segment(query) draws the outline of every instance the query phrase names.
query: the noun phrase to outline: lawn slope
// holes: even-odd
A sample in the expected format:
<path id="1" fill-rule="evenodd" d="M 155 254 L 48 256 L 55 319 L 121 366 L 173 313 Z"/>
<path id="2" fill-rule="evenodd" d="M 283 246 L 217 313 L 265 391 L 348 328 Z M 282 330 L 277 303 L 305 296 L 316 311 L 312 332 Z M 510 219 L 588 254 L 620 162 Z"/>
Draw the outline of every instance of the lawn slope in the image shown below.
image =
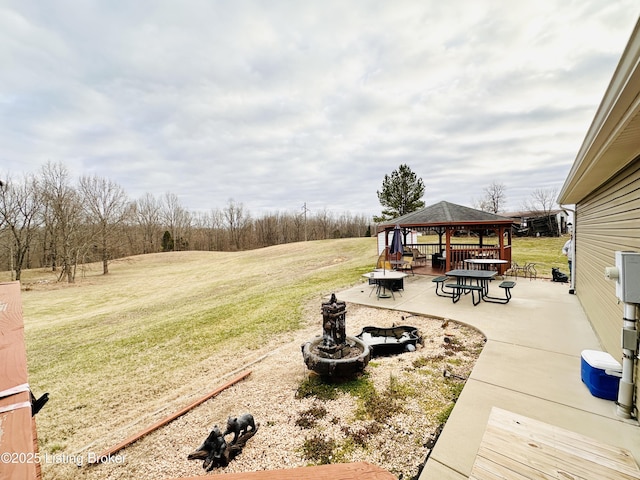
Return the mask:
<path id="1" fill-rule="evenodd" d="M 51 272 L 27 271 L 23 277 L 23 303 L 30 383 L 36 395 L 49 391 L 50 401 L 38 416 L 38 431 L 42 452 L 70 454 L 113 435 L 115 442 L 125 432 L 147 425 L 153 415 L 165 414 L 214 388 L 223 374 L 242 367 L 251 352 L 266 343 L 286 340 L 287 333 L 303 326 L 303 307 L 316 297 L 320 303 L 322 296 L 359 281 L 361 274 L 371 269 L 376 259 L 375 239 L 365 238 L 296 243 L 243 252 L 177 252 L 135 256 L 112 262 L 109 275 L 102 275 L 98 264 L 78 273 L 75 285 L 57 283 Z"/>

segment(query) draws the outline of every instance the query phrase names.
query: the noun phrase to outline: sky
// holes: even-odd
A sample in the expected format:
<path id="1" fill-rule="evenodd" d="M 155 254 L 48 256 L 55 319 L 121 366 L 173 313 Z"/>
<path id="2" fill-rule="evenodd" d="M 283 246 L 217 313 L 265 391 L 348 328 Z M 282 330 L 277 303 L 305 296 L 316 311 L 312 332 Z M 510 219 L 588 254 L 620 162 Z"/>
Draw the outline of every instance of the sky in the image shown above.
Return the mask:
<path id="1" fill-rule="evenodd" d="M 253 215 L 299 211 L 379 215 L 382 209 L 377 194 L 385 177 L 405 163 L 425 184 L 425 205 L 446 201 L 473 207 L 493 181 L 505 185 L 506 210 L 520 210 L 536 189 L 560 191 L 634 27 L 640 10 L 634 0 L 447 0 L 340 1 L 326 0 L 4 0 L 0 2 L 0 174 L 11 179 L 38 172 L 48 162 L 64 164 L 74 179 L 84 174 L 105 177 L 120 185 L 132 200 L 149 193 L 159 198 L 170 192 L 191 212 L 224 209 L 232 199 Z"/>

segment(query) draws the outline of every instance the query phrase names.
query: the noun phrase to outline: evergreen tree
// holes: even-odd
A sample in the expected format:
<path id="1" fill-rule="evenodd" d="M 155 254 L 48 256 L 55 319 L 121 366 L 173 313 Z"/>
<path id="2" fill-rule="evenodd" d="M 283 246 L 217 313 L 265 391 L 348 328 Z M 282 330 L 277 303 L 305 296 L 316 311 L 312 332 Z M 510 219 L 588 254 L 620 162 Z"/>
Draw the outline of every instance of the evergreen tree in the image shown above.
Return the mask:
<path id="1" fill-rule="evenodd" d="M 164 252 L 173 251 L 174 249 L 174 241 L 172 237 L 170 232 L 168 230 L 164 232 L 162 239 L 162 251 Z"/>
<path id="2" fill-rule="evenodd" d="M 376 192 L 383 208 L 381 217 L 374 217 L 375 222 L 380 222 L 389 220 L 412 212 L 424 207 L 425 202 L 421 200 L 425 189 L 422 179 L 418 178 L 408 165 L 402 163 L 398 169 L 393 171 L 391 175 L 385 175 L 382 186 L 382 190 Z"/>

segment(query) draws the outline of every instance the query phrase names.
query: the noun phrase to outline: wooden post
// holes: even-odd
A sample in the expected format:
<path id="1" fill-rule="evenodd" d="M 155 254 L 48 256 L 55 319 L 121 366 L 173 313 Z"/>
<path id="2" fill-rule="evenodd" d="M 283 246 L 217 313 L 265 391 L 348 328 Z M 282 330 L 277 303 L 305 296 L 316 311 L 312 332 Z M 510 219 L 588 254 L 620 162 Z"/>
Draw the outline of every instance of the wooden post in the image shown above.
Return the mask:
<path id="1" fill-rule="evenodd" d="M 446 243 L 445 258 L 445 262 L 446 266 L 445 271 L 447 271 L 451 270 L 451 258 L 450 258 L 452 253 L 451 248 L 451 227 L 447 227 L 446 230 Z"/>

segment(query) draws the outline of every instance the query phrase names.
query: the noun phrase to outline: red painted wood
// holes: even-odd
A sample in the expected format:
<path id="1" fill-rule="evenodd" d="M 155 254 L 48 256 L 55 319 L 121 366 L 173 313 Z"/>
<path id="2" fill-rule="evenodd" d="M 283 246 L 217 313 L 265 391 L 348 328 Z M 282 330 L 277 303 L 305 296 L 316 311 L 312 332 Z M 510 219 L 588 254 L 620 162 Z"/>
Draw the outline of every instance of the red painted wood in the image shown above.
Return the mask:
<path id="1" fill-rule="evenodd" d="M 0 460 L 0 478 L 28 480 L 38 478 L 39 464 L 36 460 L 37 446 L 35 438 L 35 425 L 31 416 L 29 390 L 0 397 L 0 410 L 27 403 L 28 407 L 14 408 L 0 414 L 0 453 L 3 454 Z M 0 392 L 28 383 L 24 330 L 19 282 L 0 283 Z"/>
<path id="2" fill-rule="evenodd" d="M 398 478 L 386 470 L 366 462 L 353 462 L 355 463 L 334 464 L 297 468 L 226 474 L 217 474 L 213 477 L 193 476 L 195 477 L 185 477 L 172 480 L 196 480 L 204 478 L 214 478 L 222 480 L 318 480 L 395 480 Z"/>

